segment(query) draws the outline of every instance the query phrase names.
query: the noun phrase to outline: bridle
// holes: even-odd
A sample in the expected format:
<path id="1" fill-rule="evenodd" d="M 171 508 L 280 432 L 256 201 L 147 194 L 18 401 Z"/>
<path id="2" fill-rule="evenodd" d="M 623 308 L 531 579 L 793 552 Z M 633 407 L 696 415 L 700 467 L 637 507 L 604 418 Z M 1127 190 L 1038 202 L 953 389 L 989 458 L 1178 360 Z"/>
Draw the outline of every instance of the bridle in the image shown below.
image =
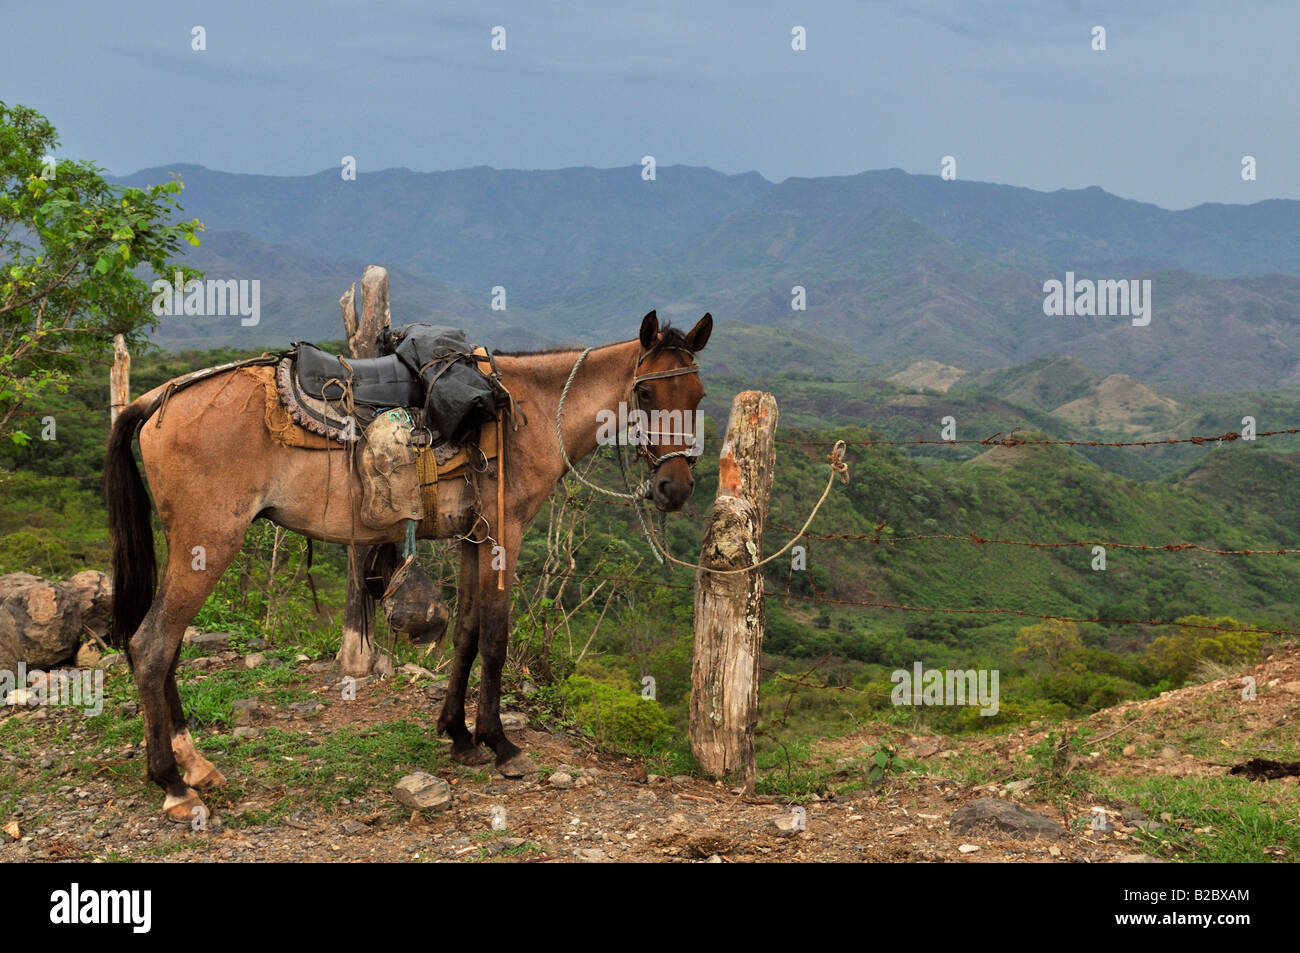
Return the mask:
<path id="1" fill-rule="evenodd" d="M 686 457 L 692 471 L 703 449 L 690 447 L 657 455 L 650 449 L 648 440 L 638 442 L 637 455 L 644 456 L 653 472 L 635 488 L 625 492 L 612 491 L 591 482 L 577 470 L 568 454 L 563 431 L 563 416 L 565 401 L 581 366 L 594 347 L 587 347 L 577 358 L 570 372 L 560 396 L 556 414 L 556 434 L 562 458 L 568 470 L 585 486 L 610 497 L 634 501 L 649 498 L 653 486 L 654 474 L 665 461 L 678 457 Z M 693 373 L 698 374 L 700 369 L 693 359 L 693 352 L 686 348 L 669 346 L 656 349 L 642 350 L 635 366 L 632 386 L 633 403 L 637 410 L 641 410 L 636 392 L 637 385 L 645 381 L 669 378 Z M 692 359 L 690 363 L 681 367 L 641 374 L 635 372 L 650 354 L 664 350 L 676 350 L 690 355 Z M 623 470 L 625 486 L 629 485 L 622 449 L 621 435 L 617 445 L 620 466 Z M 647 429 L 646 436 L 655 433 L 660 440 L 664 433 Z M 678 434 L 683 440 L 694 435 Z"/>
<path id="2" fill-rule="evenodd" d="M 684 432 L 665 432 L 647 427 L 644 431 L 645 440 L 637 441 L 637 456 L 643 456 L 654 470 L 668 460 L 678 457 L 685 457 L 689 467 L 693 472 L 703 449 L 692 444 L 697 434 Z M 646 416 L 647 422 L 651 419 L 650 415 L 642 410 L 637 392 L 638 385 L 645 381 L 670 378 L 691 374 L 699 374 L 701 368 L 694 362 L 694 353 L 685 347 L 661 347 L 659 351 L 672 350 L 687 354 L 691 362 L 680 367 L 633 376 L 632 396 L 634 409 Z M 687 444 L 686 448 L 657 455 L 652 449 L 653 445 L 662 443 L 665 436 Z M 643 350 L 636 365 L 637 369 L 654 351 Z"/>

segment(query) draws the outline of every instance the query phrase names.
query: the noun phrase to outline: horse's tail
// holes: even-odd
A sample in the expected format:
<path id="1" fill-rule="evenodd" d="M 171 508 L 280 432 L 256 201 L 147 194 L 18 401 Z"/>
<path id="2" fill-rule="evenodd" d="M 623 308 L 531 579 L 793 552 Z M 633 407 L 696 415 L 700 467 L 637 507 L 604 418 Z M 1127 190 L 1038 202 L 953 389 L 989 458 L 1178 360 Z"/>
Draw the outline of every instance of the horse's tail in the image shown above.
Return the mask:
<path id="1" fill-rule="evenodd" d="M 137 401 L 120 413 L 110 433 L 105 469 L 105 490 L 112 546 L 113 613 L 111 627 L 107 637 L 110 644 L 125 651 L 131 637 L 142 622 L 152 603 L 157 585 L 157 570 L 153 534 L 151 502 L 133 455 L 133 445 L 139 428 L 155 409 L 154 403 Z"/>

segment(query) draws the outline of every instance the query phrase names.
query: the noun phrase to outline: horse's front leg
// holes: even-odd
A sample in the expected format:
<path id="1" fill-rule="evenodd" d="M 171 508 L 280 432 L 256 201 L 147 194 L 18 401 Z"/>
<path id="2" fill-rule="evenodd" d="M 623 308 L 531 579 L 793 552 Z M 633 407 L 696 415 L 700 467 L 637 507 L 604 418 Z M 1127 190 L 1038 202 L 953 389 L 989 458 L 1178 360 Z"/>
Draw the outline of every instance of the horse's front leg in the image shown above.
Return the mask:
<path id="1" fill-rule="evenodd" d="M 448 693 L 437 722 L 438 732 L 447 734 L 452 740 L 451 758 L 459 762 L 469 764 L 481 764 L 488 760 L 488 756 L 470 734 L 465 721 L 465 702 L 470 672 L 478 649 L 479 640 L 478 563 L 480 545 L 463 541 L 461 548 L 461 563 L 458 590 L 457 616 L 454 637 L 454 659 L 449 676 Z"/>
<path id="2" fill-rule="evenodd" d="M 480 587 L 477 595 L 479 614 L 479 651 L 482 661 L 479 701 L 476 716 L 474 736 L 476 741 L 486 744 L 495 752 L 497 769 L 506 777 L 518 778 L 537 771 L 536 767 L 506 736 L 500 718 L 501 676 L 506 657 L 510 627 L 509 609 L 514 570 L 522 528 L 517 525 L 511 527 L 506 539 L 514 541 L 506 553 L 487 547 L 486 560 L 481 556 L 479 568 Z M 506 559 L 505 588 L 497 589 L 499 561 Z"/>

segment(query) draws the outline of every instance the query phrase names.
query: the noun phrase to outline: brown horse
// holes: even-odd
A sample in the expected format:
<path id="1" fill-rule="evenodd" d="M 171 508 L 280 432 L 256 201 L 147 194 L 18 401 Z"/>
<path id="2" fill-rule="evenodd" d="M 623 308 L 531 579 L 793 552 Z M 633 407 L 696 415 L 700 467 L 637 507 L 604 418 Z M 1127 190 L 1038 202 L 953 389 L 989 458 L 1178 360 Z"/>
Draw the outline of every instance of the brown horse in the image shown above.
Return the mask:
<path id="1" fill-rule="evenodd" d="M 113 545 L 114 617 L 110 639 L 128 647 L 144 717 L 149 777 L 165 790 L 164 814 L 186 823 L 206 812 L 197 791 L 223 783 L 222 773 L 194 748 L 174 678 L 183 634 L 238 551 L 251 521 L 262 517 L 309 538 L 341 544 L 382 545 L 402 539 L 402 523 L 385 532 L 369 529 L 359 520 L 360 484 L 340 453 L 284 447 L 274 441 L 265 426 L 262 387 L 252 376 L 228 371 L 173 393 L 154 425 L 146 424 L 162 405 L 166 384 L 139 398 L 121 413 L 110 435 L 105 483 Z M 440 484 L 436 525 L 420 524 L 421 538 L 473 537 L 462 541 L 453 666 L 437 728 L 451 737 L 453 759 L 476 764 L 491 757 L 479 744 L 488 745 L 503 776 L 520 777 L 534 770 L 528 758 L 506 736 L 499 717 L 501 678 L 509 631 L 510 587 L 496 588 L 500 556 L 513 574 L 523 532 L 568 470 L 557 435 L 557 410 L 563 413 L 565 452 L 574 463 L 597 448 L 602 420 L 622 402 L 664 415 L 696 413 L 703 389 L 693 357 L 708 341 L 713 319 L 707 314 L 687 333 L 660 325 L 653 310 L 643 319 L 638 339 L 593 348 L 496 355 L 502 381 L 521 410 L 504 430 L 506 470 L 504 526 L 497 525 L 495 471 L 480 475 L 477 491 L 459 479 Z M 679 510 L 694 489 L 685 433 L 647 434 L 644 451 L 654 469 L 646 492 L 662 511 Z M 167 539 L 167 564 L 158 587 L 149 496 L 134 461 L 132 443 L 138 432 L 143 463 Z M 474 732 L 465 725 L 465 698 L 475 654 L 484 658 Z"/>

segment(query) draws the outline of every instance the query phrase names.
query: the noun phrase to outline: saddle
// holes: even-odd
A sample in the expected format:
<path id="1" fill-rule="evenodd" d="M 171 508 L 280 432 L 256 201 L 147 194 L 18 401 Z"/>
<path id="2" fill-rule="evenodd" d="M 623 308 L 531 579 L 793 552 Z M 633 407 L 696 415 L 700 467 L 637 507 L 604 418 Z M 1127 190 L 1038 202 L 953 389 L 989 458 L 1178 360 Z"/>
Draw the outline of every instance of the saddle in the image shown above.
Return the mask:
<path id="1" fill-rule="evenodd" d="M 417 374 L 394 353 L 372 358 L 352 358 L 331 354 L 309 343 L 300 343 L 297 348 L 293 378 L 302 393 L 314 398 L 327 401 L 344 401 L 350 384 L 352 404 L 364 407 L 416 407 L 422 403 L 423 388 Z"/>

